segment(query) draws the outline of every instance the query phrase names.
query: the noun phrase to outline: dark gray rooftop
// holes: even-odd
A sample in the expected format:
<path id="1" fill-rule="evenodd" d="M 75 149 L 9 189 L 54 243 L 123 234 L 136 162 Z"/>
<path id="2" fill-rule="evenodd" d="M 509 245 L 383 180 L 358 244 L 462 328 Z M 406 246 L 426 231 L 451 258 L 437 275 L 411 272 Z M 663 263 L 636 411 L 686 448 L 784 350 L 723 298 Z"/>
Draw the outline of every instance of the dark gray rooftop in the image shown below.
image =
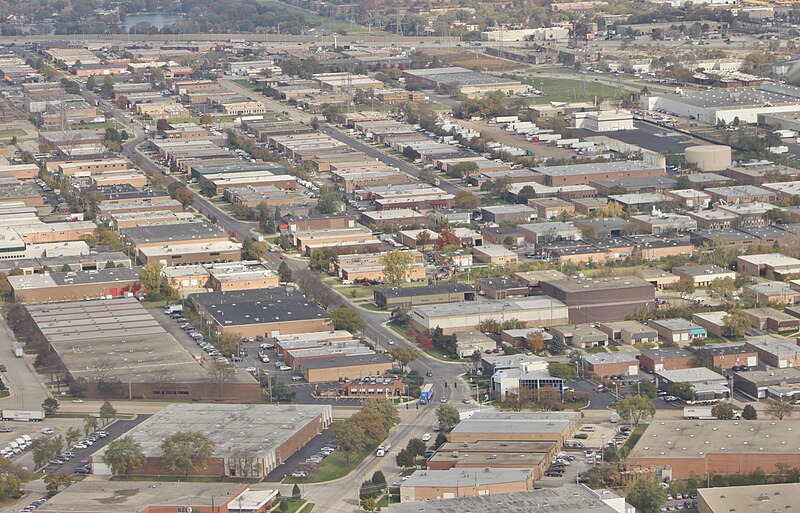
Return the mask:
<path id="1" fill-rule="evenodd" d="M 455 284 L 445 284 L 417 287 L 405 287 L 383 288 L 376 292 L 386 298 L 409 297 L 447 293 L 464 292 L 469 292 L 474 290 L 474 286 L 464 283 L 457 283 Z"/>
<path id="2" fill-rule="evenodd" d="M 304 320 L 311 319 L 325 318 L 327 314 L 324 310 L 293 287 L 276 287 L 272 288 L 193 294 L 189 297 L 204 308 L 220 323 L 224 325 L 241 325 Z"/>
<path id="3" fill-rule="evenodd" d="M 124 230 L 125 237 L 129 239 L 135 244 L 160 242 L 181 241 L 202 240 L 212 238 L 223 239 L 227 239 L 228 235 L 214 224 L 202 222 L 191 222 L 187 223 L 159 224 L 141 226 Z"/>

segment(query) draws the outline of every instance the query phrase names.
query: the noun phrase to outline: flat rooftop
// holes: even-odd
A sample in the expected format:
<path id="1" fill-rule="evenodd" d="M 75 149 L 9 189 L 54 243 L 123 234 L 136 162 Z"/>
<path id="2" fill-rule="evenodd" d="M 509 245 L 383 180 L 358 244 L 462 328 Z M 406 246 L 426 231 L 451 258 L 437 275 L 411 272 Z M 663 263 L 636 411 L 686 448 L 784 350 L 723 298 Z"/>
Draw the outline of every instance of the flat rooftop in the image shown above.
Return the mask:
<path id="1" fill-rule="evenodd" d="M 555 440 L 573 424 L 578 420 L 580 414 L 573 412 L 544 413 L 538 412 L 478 412 L 468 419 L 463 420 L 454 428 L 453 433 L 508 433 L 531 434 L 552 434 Z"/>
<path id="2" fill-rule="evenodd" d="M 607 173 L 611 173 L 628 172 L 642 170 L 656 169 L 656 166 L 648 164 L 643 161 L 619 161 L 615 162 L 608 162 L 584 164 L 556 166 L 538 167 L 530 168 L 538 173 L 548 176 L 570 176 L 589 175 Z"/>
<path id="3" fill-rule="evenodd" d="M 616 510 L 603 501 L 619 498 L 615 493 L 604 490 L 593 490 L 581 485 L 567 484 L 563 486 L 543 488 L 531 491 L 502 494 L 483 495 L 475 497 L 393 504 L 389 508 L 389 513 L 498 513 L 616 513 Z"/>
<path id="4" fill-rule="evenodd" d="M 651 422 L 629 456 L 629 460 L 633 458 L 692 458 L 703 459 L 709 454 L 800 454 L 800 442 L 795 434 L 800 430 L 800 420 L 785 419 L 781 421 L 767 420 L 735 421 L 719 420 L 708 422 L 677 420 L 667 420 Z"/>
<path id="5" fill-rule="evenodd" d="M 327 314 L 324 310 L 293 287 L 276 287 L 272 288 L 193 294 L 188 296 L 209 313 L 219 323 L 223 325 L 243 325 L 265 323 L 295 321 L 310 319 L 326 318 Z"/>
<path id="6" fill-rule="evenodd" d="M 374 353 L 360 355 L 362 354 L 344 356 L 329 358 L 319 358 L 303 359 L 301 365 L 305 369 L 313 370 L 318 369 L 325 369 L 347 367 L 356 367 L 364 365 L 369 365 L 385 363 L 391 364 L 392 360 L 384 354 L 378 354 Z M 363 348 L 366 350 L 369 348 Z"/>
<path id="7" fill-rule="evenodd" d="M 650 283 L 643 279 L 635 276 L 615 276 L 615 277 L 596 279 L 588 279 L 580 280 L 571 278 L 551 280 L 545 280 L 556 288 L 566 293 L 573 293 L 582 292 L 590 290 L 617 290 L 621 289 L 647 286 L 652 287 Z"/>
<path id="8" fill-rule="evenodd" d="M 417 470 L 404 482 L 400 485 L 401 489 L 418 487 L 429 488 L 441 488 L 457 487 L 460 483 L 476 485 L 486 485 L 518 482 L 527 480 L 531 470 L 520 468 L 491 468 L 487 469 L 454 468 L 446 470 Z"/>
<path id="9" fill-rule="evenodd" d="M 800 505 L 800 483 L 786 483 L 782 484 L 739 486 L 697 489 L 699 500 L 707 505 L 709 513 L 725 513 L 736 512 L 759 513 L 774 513 L 778 511 L 790 511 Z"/>
<path id="10" fill-rule="evenodd" d="M 158 457 L 162 455 L 161 442 L 167 437 L 190 426 L 192 430 L 202 432 L 216 443 L 212 457 L 227 457 L 236 449 L 248 450 L 259 456 L 275 449 L 295 435 L 298 429 L 303 428 L 318 416 L 330 418 L 332 409 L 330 405 L 302 405 L 248 404 L 184 404 L 174 403 L 167 406 L 128 432 L 140 444 L 145 455 L 149 457 Z M 104 454 L 102 449 L 93 456 Z M 321 431 L 324 425 L 320 423 L 319 428 Z"/>
<path id="11" fill-rule="evenodd" d="M 234 497 L 245 485 L 238 483 L 153 482 L 105 481 L 100 482 L 90 480 L 74 482 L 71 486 L 54 496 L 38 509 L 44 512 L 108 513 L 127 513 L 144 511 L 151 506 L 173 506 L 177 508 L 192 504 L 196 505 L 200 504 L 205 505 L 211 504 L 212 497 L 216 497 L 221 503 L 226 496 Z"/>
<path id="12" fill-rule="evenodd" d="M 564 304 L 556 299 L 548 296 L 531 297 L 500 300 L 473 301 L 457 303 L 446 303 L 431 305 L 422 305 L 414 308 L 414 312 L 421 314 L 425 317 L 433 317 L 460 315 L 483 314 L 489 315 L 493 313 L 512 312 L 522 310 L 537 310 L 559 308 L 567 308 Z"/>
<path id="13" fill-rule="evenodd" d="M 136 245 L 146 243 L 155 243 L 177 241 L 185 241 L 214 239 L 229 240 L 228 236 L 224 231 L 213 224 L 202 222 L 189 222 L 185 223 L 164 224 L 148 225 L 124 229 L 125 237 L 129 239 Z"/>
<path id="14" fill-rule="evenodd" d="M 714 371 L 705 367 L 696 367 L 692 368 L 671 370 L 662 370 L 656 371 L 656 375 L 664 378 L 673 383 L 682 382 L 694 383 L 701 382 L 716 382 L 720 381 L 725 382 L 726 378 Z"/>

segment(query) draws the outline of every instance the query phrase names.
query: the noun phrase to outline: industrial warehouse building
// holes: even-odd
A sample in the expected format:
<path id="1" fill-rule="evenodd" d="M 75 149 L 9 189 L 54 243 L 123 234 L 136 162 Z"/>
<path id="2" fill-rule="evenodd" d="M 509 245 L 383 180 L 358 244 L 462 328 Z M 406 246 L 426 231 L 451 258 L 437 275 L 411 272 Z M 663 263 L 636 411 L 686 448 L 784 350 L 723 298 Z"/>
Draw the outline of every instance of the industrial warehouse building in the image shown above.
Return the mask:
<path id="1" fill-rule="evenodd" d="M 441 68 L 406 70 L 403 73 L 407 84 L 413 84 L 428 89 L 437 89 L 447 93 L 462 94 L 472 97 L 479 96 L 489 92 L 500 91 L 510 96 L 516 93 L 526 92 L 529 88 L 516 80 L 506 79 L 459 67 L 450 67 L 448 68 Z"/>
<path id="2" fill-rule="evenodd" d="M 417 287 L 398 287 L 375 289 L 374 294 L 374 300 L 377 306 L 383 309 L 406 308 L 418 305 L 426 304 L 451 303 L 475 300 L 475 290 L 473 286 L 463 283 L 445 284 Z"/>
<path id="3" fill-rule="evenodd" d="M 754 87 L 740 87 L 732 89 L 715 89 L 652 95 L 641 98 L 641 106 L 648 110 L 664 110 L 672 114 L 697 120 L 703 123 L 714 125 L 719 121 L 730 123 L 736 118 L 745 123 L 757 123 L 759 114 L 770 114 L 796 111 L 800 95 L 800 88 L 793 86 L 769 83 Z"/>
<path id="4" fill-rule="evenodd" d="M 481 440 L 510 441 L 557 441 L 559 450 L 564 442 L 578 432 L 580 425 L 580 413 L 574 412 L 482 412 L 477 412 L 467 419 L 463 419 L 451 432 L 450 441 L 454 443 L 476 442 Z"/>
<path id="5" fill-rule="evenodd" d="M 566 279 L 544 280 L 540 283 L 542 293 L 554 298 L 567 306 L 569 313 L 569 323 L 575 324 L 622 320 L 655 308 L 655 293 L 653 285 L 644 279 L 633 276 L 619 276 L 619 277 L 596 279 Z"/>
<path id="6" fill-rule="evenodd" d="M 11 286 L 13 299 L 15 303 L 28 304 L 75 301 L 89 299 L 106 299 L 122 297 L 130 293 L 135 293 L 140 290 L 139 281 L 139 268 L 118 268 L 117 267 L 86 272 L 49 273 L 8 276 L 8 281 Z"/>
<path id="7" fill-rule="evenodd" d="M 189 475 L 196 476 L 264 477 L 294 454 L 328 427 L 332 420 L 332 409 L 330 405 L 220 404 L 169 404 L 166 408 L 150 417 L 127 433 L 139 443 L 147 459 L 146 464 L 132 472 L 138 475 L 171 475 L 164 465 L 161 444 L 166 437 L 182 431 L 200 431 L 216 444 L 212 456 L 197 466 Z M 110 474 L 110 468 L 102 462 L 103 448 L 91 456 L 92 471 L 96 474 Z"/>
<path id="8" fill-rule="evenodd" d="M 778 511 L 787 512 L 795 508 L 800 502 L 800 483 L 786 483 L 782 484 L 774 484 L 739 486 L 698 489 L 698 513 L 730 513 L 734 512 L 761 513 L 774 513 Z"/>
<path id="9" fill-rule="evenodd" d="M 683 420 L 667 420 L 651 422 L 627 459 L 627 470 L 672 468 L 672 479 L 685 479 L 693 475 L 749 473 L 760 469 L 769 475 L 778 472 L 778 465 L 800 467 L 800 453 L 795 435 L 800 428 L 800 422 L 786 419 L 781 421 L 768 420 L 695 422 L 687 422 Z"/>
<path id="10" fill-rule="evenodd" d="M 568 322 L 567 308 L 562 302 L 547 296 L 536 296 L 538 297 L 514 298 L 505 300 L 475 301 L 417 306 L 413 308 L 411 315 L 413 327 L 419 331 L 431 330 L 439 326 L 447 334 L 477 329 L 481 321 L 492 318 L 500 322 L 513 318 L 518 320 L 531 327 L 564 325 Z"/>
<path id="11" fill-rule="evenodd" d="M 244 337 L 273 337 L 283 334 L 329 331 L 329 323 L 326 312 L 315 303 L 306 298 L 303 294 L 293 287 L 276 287 L 274 288 L 229 291 L 195 294 L 190 295 L 188 299 L 192 302 L 201 317 L 211 324 L 212 328 L 220 334 L 236 333 Z"/>
<path id="12" fill-rule="evenodd" d="M 32 327 L 33 333 L 27 337 L 27 349 L 35 349 L 41 354 L 55 354 L 65 372 L 65 380 L 69 382 L 83 378 L 88 386 L 86 397 L 101 397 L 98 386 L 101 382 L 109 383 L 113 393 L 104 395 L 118 398 L 137 399 L 165 399 L 176 400 L 225 399 L 243 401 L 258 401 L 261 397 L 260 384 L 247 372 L 236 372 L 224 382 L 215 379 L 209 369 L 212 364 L 199 356 L 194 357 L 146 311 L 135 298 L 101 301 L 86 301 L 26 306 L 27 317 L 24 321 Z"/>

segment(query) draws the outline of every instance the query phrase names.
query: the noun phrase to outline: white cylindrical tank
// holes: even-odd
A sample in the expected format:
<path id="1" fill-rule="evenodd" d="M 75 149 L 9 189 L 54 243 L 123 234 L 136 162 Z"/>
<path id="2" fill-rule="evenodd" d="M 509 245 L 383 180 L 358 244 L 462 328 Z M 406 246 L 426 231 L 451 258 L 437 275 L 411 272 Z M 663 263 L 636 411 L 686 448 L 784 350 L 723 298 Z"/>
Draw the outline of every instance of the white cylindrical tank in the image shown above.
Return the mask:
<path id="1" fill-rule="evenodd" d="M 732 160 L 730 147 L 721 145 L 709 145 L 707 146 L 695 146 L 686 148 L 685 155 L 686 163 L 690 165 L 695 165 L 702 171 L 711 172 L 722 171 L 728 168 L 731 164 Z"/>

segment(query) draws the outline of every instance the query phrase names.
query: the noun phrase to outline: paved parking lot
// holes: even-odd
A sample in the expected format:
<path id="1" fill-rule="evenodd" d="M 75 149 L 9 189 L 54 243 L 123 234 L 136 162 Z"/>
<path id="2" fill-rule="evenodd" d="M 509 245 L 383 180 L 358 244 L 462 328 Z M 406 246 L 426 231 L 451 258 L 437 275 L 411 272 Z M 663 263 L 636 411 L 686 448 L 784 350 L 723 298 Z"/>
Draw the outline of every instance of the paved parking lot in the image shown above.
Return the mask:
<path id="1" fill-rule="evenodd" d="M 330 440 L 328 435 L 328 431 L 324 431 L 313 439 L 305 446 L 290 457 L 282 464 L 275 469 L 262 480 L 265 482 L 279 482 L 300 468 L 307 458 L 319 452 L 321 448 L 329 444 Z"/>

